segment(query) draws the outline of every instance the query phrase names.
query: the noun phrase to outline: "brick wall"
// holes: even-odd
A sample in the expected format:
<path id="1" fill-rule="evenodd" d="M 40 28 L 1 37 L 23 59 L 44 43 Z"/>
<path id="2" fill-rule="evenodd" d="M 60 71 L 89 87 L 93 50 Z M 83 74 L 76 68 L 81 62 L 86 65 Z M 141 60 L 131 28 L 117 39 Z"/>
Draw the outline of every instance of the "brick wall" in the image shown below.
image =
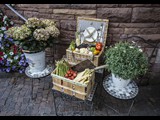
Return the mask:
<path id="1" fill-rule="evenodd" d="M 62 44 L 59 45 L 54 48 L 49 49 L 48 51 L 52 51 L 52 52 L 48 52 L 48 56 L 52 56 L 54 54 L 57 59 L 63 57 L 61 56 L 65 54 L 65 50 L 68 46 L 71 40 L 75 38 L 76 22 L 77 15 L 78 16 L 83 16 L 97 18 L 109 19 L 109 30 L 108 34 L 113 40 L 114 41 L 119 41 L 122 36 L 138 35 L 146 39 L 158 40 L 160 37 L 160 4 L 16 4 L 15 9 L 20 13 L 26 18 L 32 17 L 45 18 L 52 19 L 56 20 L 58 27 L 59 28 L 61 33 L 60 38 L 60 40 Z M 0 7 L 4 10 L 5 10 L 6 15 L 7 15 L 12 18 L 13 21 L 18 25 L 23 23 L 23 21 L 10 10 L 3 4 L 0 4 Z M 53 53 L 53 49 L 56 49 L 56 54 Z"/>

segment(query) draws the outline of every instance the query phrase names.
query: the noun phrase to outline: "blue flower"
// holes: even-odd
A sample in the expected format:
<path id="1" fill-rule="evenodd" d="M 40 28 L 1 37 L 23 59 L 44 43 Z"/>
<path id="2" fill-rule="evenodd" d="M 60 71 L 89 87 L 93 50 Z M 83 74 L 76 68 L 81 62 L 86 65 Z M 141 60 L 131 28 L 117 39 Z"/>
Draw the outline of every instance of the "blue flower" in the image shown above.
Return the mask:
<path id="1" fill-rule="evenodd" d="M 21 63 L 24 63 L 24 60 L 20 60 Z"/>
<path id="2" fill-rule="evenodd" d="M 11 46 L 7 43 L 6 46 L 7 47 Z"/>
<path id="3" fill-rule="evenodd" d="M 7 67 L 6 72 L 10 72 L 10 70 L 12 69 L 8 68 Z"/>
<path id="4" fill-rule="evenodd" d="M 24 60 L 26 58 L 22 56 L 21 59 Z"/>
<path id="5" fill-rule="evenodd" d="M 6 63 L 6 66 L 10 66 L 10 62 L 8 60 Z"/>
<path id="6" fill-rule="evenodd" d="M 5 39 L 8 37 L 5 33 L 4 36 Z"/>
<path id="7" fill-rule="evenodd" d="M 23 73 L 23 70 L 19 70 L 19 73 Z"/>
<path id="8" fill-rule="evenodd" d="M 3 65 L 4 65 L 4 60 L 2 60 L 1 62 L 0 60 L 0 64 Z"/>
<path id="9" fill-rule="evenodd" d="M 22 54 L 21 53 L 21 57 L 24 57 L 26 55 Z"/>
<path id="10" fill-rule="evenodd" d="M 12 42 L 13 42 L 13 39 L 12 38 L 8 38 L 9 41 Z"/>
<path id="11" fill-rule="evenodd" d="M 21 67 L 23 63 L 21 62 L 19 62 L 19 64 Z"/>
<path id="12" fill-rule="evenodd" d="M 28 65 L 24 62 L 23 65 L 24 66 Z"/>
<path id="13" fill-rule="evenodd" d="M 16 66 L 12 66 L 12 70 L 15 70 Z"/>

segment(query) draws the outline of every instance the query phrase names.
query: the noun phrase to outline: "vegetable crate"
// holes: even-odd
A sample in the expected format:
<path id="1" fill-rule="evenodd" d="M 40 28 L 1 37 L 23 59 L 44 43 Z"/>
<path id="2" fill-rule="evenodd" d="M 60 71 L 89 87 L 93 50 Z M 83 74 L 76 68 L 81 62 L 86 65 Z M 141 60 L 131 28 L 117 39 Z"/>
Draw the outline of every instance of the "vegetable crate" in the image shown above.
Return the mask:
<path id="1" fill-rule="evenodd" d="M 66 49 L 66 54 L 67 60 L 70 64 L 74 65 L 80 63 L 80 62 L 85 60 L 88 59 L 96 66 L 99 66 L 101 63 L 106 42 L 107 35 L 108 25 L 109 20 L 107 19 L 102 19 L 88 18 L 78 17 L 77 20 L 77 32 L 81 33 L 80 34 L 78 37 L 80 40 L 81 44 L 84 43 L 86 43 L 92 45 L 96 43 L 97 42 L 101 42 L 103 46 L 102 49 L 98 55 L 94 55 L 78 53 L 69 49 Z M 88 41 L 84 40 L 83 38 L 83 41 L 81 35 L 85 33 L 83 32 L 88 28 L 90 27 L 95 28 L 95 29 L 98 34 L 95 38 L 97 38 L 93 41 L 90 40 L 92 38 L 88 38 L 87 37 Z"/>
<path id="2" fill-rule="evenodd" d="M 55 74 L 56 70 L 55 70 L 51 73 L 53 86 L 52 90 L 53 89 L 69 95 L 71 96 L 75 96 L 75 97 L 80 99 L 85 100 L 91 92 L 92 89 L 95 83 L 95 72 L 92 73 L 94 74 L 90 75 L 92 76 L 87 79 L 89 79 L 89 83 L 87 85 L 79 83 L 80 82 L 76 82 L 73 80 L 68 79 L 64 77 L 59 76 Z"/>

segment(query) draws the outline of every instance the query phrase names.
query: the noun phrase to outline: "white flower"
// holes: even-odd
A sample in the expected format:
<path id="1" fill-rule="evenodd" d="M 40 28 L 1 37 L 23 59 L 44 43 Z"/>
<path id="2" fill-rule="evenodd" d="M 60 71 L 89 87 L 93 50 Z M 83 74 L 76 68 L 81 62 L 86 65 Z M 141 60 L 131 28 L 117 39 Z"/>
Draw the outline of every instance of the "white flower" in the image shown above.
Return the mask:
<path id="1" fill-rule="evenodd" d="M 126 53 L 125 49 L 123 52 Z"/>
<path id="2" fill-rule="evenodd" d="M 4 48 L 2 45 L 1 49 L 3 50 Z"/>
<path id="3" fill-rule="evenodd" d="M 7 58 L 7 55 L 5 53 L 4 58 Z"/>
<path id="4" fill-rule="evenodd" d="M 129 48 L 135 48 L 133 46 L 129 46 Z"/>
<path id="5" fill-rule="evenodd" d="M 14 56 L 14 58 L 16 61 L 19 57 L 20 56 Z"/>
<path id="6" fill-rule="evenodd" d="M 11 52 L 8 54 L 12 55 L 15 53 Z"/>
<path id="7" fill-rule="evenodd" d="M 7 17 L 6 14 L 3 18 L 3 23 Z"/>
<path id="8" fill-rule="evenodd" d="M 116 46 L 115 48 L 117 48 Z"/>
<path id="9" fill-rule="evenodd" d="M 0 37 L 3 37 L 3 34 L 1 32 Z"/>
<path id="10" fill-rule="evenodd" d="M 12 63 L 14 61 L 12 59 L 8 58 L 7 60 Z"/>
<path id="11" fill-rule="evenodd" d="M 138 50 L 141 52 L 143 52 L 143 50 L 141 49 Z"/>
<path id="12" fill-rule="evenodd" d="M 7 23 L 5 20 L 4 22 L 5 26 Z"/>
<path id="13" fill-rule="evenodd" d="M 1 27 L 1 30 L 4 30 L 2 31 L 6 30 L 6 27 Z"/>
<path id="14" fill-rule="evenodd" d="M 13 25 L 13 22 L 11 20 L 10 24 Z"/>

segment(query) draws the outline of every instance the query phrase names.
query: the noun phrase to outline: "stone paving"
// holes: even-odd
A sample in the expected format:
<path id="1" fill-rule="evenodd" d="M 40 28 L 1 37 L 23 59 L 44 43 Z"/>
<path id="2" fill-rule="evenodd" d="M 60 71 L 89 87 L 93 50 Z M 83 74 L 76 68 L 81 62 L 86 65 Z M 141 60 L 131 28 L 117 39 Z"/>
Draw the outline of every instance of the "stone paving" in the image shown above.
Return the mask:
<path id="1" fill-rule="evenodd" d="M 24 75 L 17 77 L 12 76 L 2 77 L 0 79 L 0 116 L 56 116 L 55 111 L 53 98 L 52 87 L 52 80 L 50 76 L 43 78 L 39 80 L 37 79 L 31 80 L 27 77 Z M 130 115 L 133 116 L 159 116 L 160 114 L 160 84 L 156 84 L 158 85 L 139 86 L 139 92 L 137 96 L 136 97 L 135 102 L 132 109 L 131 108 Z M 95 116 L 126 116 L 129 108 L 131 104 L 132 100 L 120 100 L 112 97 L 101 87 L 103 86 L 99 86 L 96 91 L 94 98 L 94 111 L 92 115 Z M 73 109 L 70 108 L 71 104 L 69 101 L 68 103 L 65 103 L 68 107 L 61 111 L 65 113 L 62 115 L 70 116 L 75 115 L 88 115 L 88 109 L 84 110 L 84 106 L 79 104 L 74 104 L 74 106 L 72 102 Z M 75 110 L 76 110 L 79 109 L 84 113 L 80 114 L 76 114 Z M 60 103 L 64 101 L 63 100 L 59 98 L 58 100 Z M 102 93 L 100 97 L 99 95 L 101 90 Z M 33 90 L 32 92 L 32 88 L 33 86 Z"/>

